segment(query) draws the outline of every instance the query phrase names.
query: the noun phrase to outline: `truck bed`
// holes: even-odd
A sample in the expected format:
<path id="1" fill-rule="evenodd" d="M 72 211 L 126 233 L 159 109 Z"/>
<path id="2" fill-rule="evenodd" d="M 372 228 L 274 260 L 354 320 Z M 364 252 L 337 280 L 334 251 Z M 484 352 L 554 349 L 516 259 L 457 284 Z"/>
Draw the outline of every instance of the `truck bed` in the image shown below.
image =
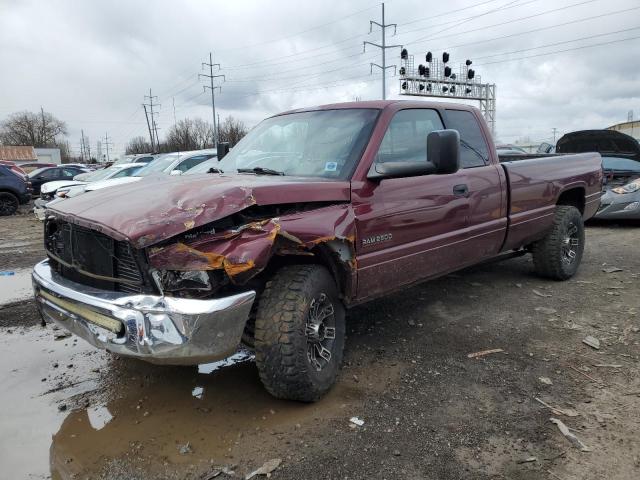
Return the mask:
<path id="1" fill-rule="evenodd" d="M 600 202 L 602 175 L 601 157 L 597 152 L 567 155 L 547 154 L 541 155 L 537 154 L 517 156 L 500 156 L 500 164 L 506 175 L 508 190 L 508 233 L 502 250 L 506 251 L 519 248 L 541 238 L 552 225 L 556 203 L 562 203 L 562 198 L 584 198 L 584 204 L 582 211 L 584 220 L 592 217 L 596 212 Z"/>

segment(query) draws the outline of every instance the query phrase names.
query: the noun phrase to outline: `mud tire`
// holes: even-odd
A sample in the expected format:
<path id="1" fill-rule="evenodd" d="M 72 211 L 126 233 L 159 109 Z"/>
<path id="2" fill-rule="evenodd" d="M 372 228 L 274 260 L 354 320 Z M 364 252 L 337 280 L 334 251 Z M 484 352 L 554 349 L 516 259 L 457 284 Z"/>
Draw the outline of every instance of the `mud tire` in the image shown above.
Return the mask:
<path id="1" fill-rule="evenodd" d="M 13 194 L 8 192 L 0 192 L 0 216 L 9 216 L 15 214 L 18 209 L 19 205 L 19 201 L 17 197 Z"/>
<path id="2" fill-rule="evenodd" d="M 576 207 L 560 205 L 556 207 L 555 215 L 552 228 L 545 237 L 532 245 L 532 252 L 535 272 L 542 277 L 558 280 L 566 280 L 574 276 L 580 264 L 583 253 L 585 241 L 584 224 L 580 211 Z M 577 238 L 578 244 L 574 246 L 575 257 L 571 262 L 567 262 L 565 252 L 567 238 Z M 572 237 L 569 232 L 576 230 Z"/>
<path id="3" fill-rule="evenodd" d="M 333 278 L 325 267 L 318 265 L 295 265 L 284 267 L 277 272 L 267 284 L 259 300 L 255 325 L 255 344 L 256 362 L 261 380 L 268 392 L 278 398 L 307 402 L 314 402 L 328 392 L 335 383 L 342 360 L 345 336 L 345 312 Z M 331 302 L 334 311 L 332 320 L 335 328 L 335 335 L 331 348 L 331 360 L 319 371 L 313 366 L 308 354 L 307 324 L 313 299 L 317 298 L 323 294 L 326 296 L 325 300 Z"/>

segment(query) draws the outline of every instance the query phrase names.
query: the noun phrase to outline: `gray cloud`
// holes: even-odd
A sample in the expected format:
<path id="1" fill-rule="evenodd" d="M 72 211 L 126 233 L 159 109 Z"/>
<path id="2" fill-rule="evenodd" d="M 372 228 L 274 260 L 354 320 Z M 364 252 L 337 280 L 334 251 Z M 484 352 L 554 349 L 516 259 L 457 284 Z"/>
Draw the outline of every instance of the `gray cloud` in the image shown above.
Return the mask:
<path id="1" fill-rule="evenodd" d="M 210 119 L 209 93 L 203 91 L 197 76 L 211 49 L 227 78 L 216 105 L 221 116 L 234 115 L 252 126 L 265 116 L 283 110 L 321 103 L 380 98 L 380 74 L 369 75 L 369 61 L 379 62 L 379 53 L 373 48 L 362 54 L 362 40 L 379 41 L 378 29 L 369 35 L 369 19 L 379 20 L 379 5 L 370 0 L 311 2 L 287 0 L 277 2 L 143 1 L 78 2 L 57 0 L 45 2 L 0 0 L 0 62 L 4 71 L 0 78 L 0 118 L 20 109 L 38 110 L 41 106 L 68 122 L 72 146 L 76 146 L 82 128 L 94 143 L 108 131 L 120 153 L 131 136 L 147 134 L 141 104 L 150 87 L 162 105 L 157 124 L 164 130 L 173 123 L 173 99 L 178 120 L 190 115 Z M 415 0 L 394 0 L 387 2 L 387 22 L 398 22 L 398 34 L 388 41 L 403 44 L 420 59 L 428 48 L 438 53 L 447 48 L 455 62 L 476 58 L 477 72 L 498 86 L 498 136 L 507 142 L 526 135 L 538 140 L 549 139 L 552 126 L 564 131 L 585 128 L 601 128 L 626 119 L 627 111 L 634 108 L 640 113 L 640 67 L 635 60 L 640 40 L 554 54 L 555 51 L 640 35 L 640 29 L 566 43 L 571 40 L 640 26 L 640 10 L 579 22 L 575 20 L 638 6 L 637 0 L 600 0 L 583 3 L 579 0 L 493 0 L 454 0 L 436 5 Z M 390 76 L 388 84 L 389 98 L 407 98 L 398 95 L 398 79 Z M 389 50 L 389 63 L 398 62 L 398 50 Z M 545 15 L 541 13 L 567 6 L 572 7 Z M 540 52 L 548 55 L 517 60 Z M 555 43 L 559 45 L 540 49 L 532 48 Z M 518 33 L 545 28 L 529 34 Z"/>

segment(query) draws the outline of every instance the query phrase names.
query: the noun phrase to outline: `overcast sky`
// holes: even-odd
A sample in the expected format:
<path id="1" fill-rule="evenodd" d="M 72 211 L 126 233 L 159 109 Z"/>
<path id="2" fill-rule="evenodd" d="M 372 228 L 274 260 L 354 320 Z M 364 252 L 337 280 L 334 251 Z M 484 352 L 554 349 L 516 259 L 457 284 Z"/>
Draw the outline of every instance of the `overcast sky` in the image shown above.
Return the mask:
<path id="1" fill-rule="evenodd" d="M 70 145 L 78 149 L 81 128 L 93 145 L 108 132 L 120 154 L 129 139 L 137 135 L 148 136 L 142 103 L 151 88 L 161 105 L 157 121 L 161 134 L 174 123 L 174 101 L 176 119 L 198 116 L 211 121 L 210 94 L 203 91 L 198 75 L 211 50 L 225 77 L 215 105 L 222 119 L 230 114 L 253 126 L 264 117 L 290 108 L 343 101 L 381 99 L 380 70 L 370 74 L 369 62 L 381 63 L 379 51 L 370 47 L 363 53 L 362 41 L 380 42 L 379 27 L 369 34 L 369 19 L 381 22 L 381 5 L 370 0 L 276 1 L 116 1 L 0 0 L 0 120 L 15 111 L 45 109 L 68 123 Z M 629 109 L 640 115 L 640 0 L 452 0 L 444 1 L 394 0 L 386 2 L 386 22 L 397 23 L 397 36 L 388 28 L 388 44 L 403 44 L 419 63 L 428 49 L 439 55 L 448 50 L 454 65 L 470 57 L 483 81 L 497 84 L 497 138 L 505 142 L 528 136 L 533 140 L 551 140 L 553 126 L 562 132 L 588 128 L 602 128 L 626 120 Z M 388 98 L 411 98 L 399 96 L 399 82 L 390 69 L 387 81 Z M 399 64 L 399 49 L 389 49 L 388 64 Z"/>

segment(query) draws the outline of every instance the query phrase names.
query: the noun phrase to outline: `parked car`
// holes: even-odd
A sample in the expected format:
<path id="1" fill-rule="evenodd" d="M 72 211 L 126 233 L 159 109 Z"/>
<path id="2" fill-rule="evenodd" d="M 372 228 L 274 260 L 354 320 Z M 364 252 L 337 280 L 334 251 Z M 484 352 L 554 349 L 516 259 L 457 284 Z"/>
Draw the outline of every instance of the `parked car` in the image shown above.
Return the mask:
<path id="1" fill-rule="evenodd" d="M 602 156 L 602 165 L 604 176 L 604 193 L 601 199 L 600 207 L 595 216 L 596 219 L 611 220 L 640 219 L 640 144 L 636 139 L 621 132 L 609 130 L 589 130 L 570 133 L 560 138 L 557 145 L 557 151 L 564 153 L 581 152 L 589 150 L 599 152 Z"/>
<path id="2" fill-rule="evenodd" d="M 259 376 L 268 391 L 276 397 L 314 402 L 333 386 L 344 354 L 346 308 L 480 262 L 531 253 L 536 274 L 556 280 L 570 279 L 579 268 L 585 243 L 583 221 L 596 213 L 601 193 L 602 175 L 600 154 L 590 153 L 500 162 L 480 110 L 468 106 L 430 102 L 373 101 L 331 105 L 288 112 L 267 119 L 252 130 L 217 165 L 225 173 L 150 177 L 141 182 L 70 199 L 51 207 L 44 234 L 48 259 L 36 265 L 33 274 L 35 295 L 42 317 L 113 353 L 163 364 L 196 364 L 226 357 L 235 351 L 241 340 L 254 347 Z"/>
<path id="3" fill-rule="evenodd" d="M 10 169 L 21 177 L 26 179 L 27 175 L 25 171 L 21 168 L 14 162 L 10 161 L 0 161 L 0 165 L 3 165 L 9 167 Z"/>
<path id="4" fill-rule="evenodd" d="M 80 167 L 64 165 L 66 166 L 46 167 L 37 169 L 32 171 L 28 174 L 29 180 L 32 183 L 34 195 L 39 195 L 41 186 L 48 182 L 59 180 L 70 180 L 80 173 L 87 172 L 88 170 Z"/>
<path id="5" fill-rule="evenodd" d="M 523 149 L 511 144 L 499 144 L 495 146 L 497 151 L 500 156 L 505 155 L 525 155 L 528 153 Z"/>
<path id="6" fill-rule="evenodd" d="M 151 162 L 156 159 L 160 155 L 146 154 L 138 154 L 136 155 L 126 155 L 120 159 L 115 162 L 114 161 L 114 165 L 129 163 L 140 163 L 147 164 Z"/>
<path id="7" fill-rule="evenodd" d="M 123 164 L 117 165 L 104 169 L 76 175 L 73 180 L 65 181 L 55 181 L 46 183 L 41 186 L 40 198 L 34 201 L 34 213 L 38 219 L 44 220 L 46 207 L 49 203 L 57 198 L 64 198 L 72 187 L 81 185 L 83 186 L 91 183 L 114 178 L 126 178 L 133 175 L 145 165 L 143 164 L 131 163 L 133 164 Z"/>
<path id="8" fill-rule="evenodd" d="M 69 198 L 93 191 L 139 181 L 146 177 L 158 175 L 180 175 L 200 163 L 217 155 L 216 150 L 197 150 L 199 151 L 181 152 L 160 155 L 154 161 L 147 164 L 141 168 L 130 177 L 122 178 L 114 178 L 91 183 L 87 185 L 80 185 L 70 188 L 66 195 Z"/>
<path id="9" fill-rule="evenodd" d="M 48 167 L 55 167 L 58 165 L 53 163 L 32 162 L 28 162 L 26 163 L 20 163 L 19 165 L 22 170 L 26 173 L 28 174 L 33 171 L 37 169 Z"/>
<path id="10" fill-rule="evenodd" d="M 17 210 L 19 205 L 27 203 L 31 200 L 32 188 L 28 180 L 22 175 L 14 171 L 11 167 L 0 164 L 0 216 L 4 216 L 13 215 Z"/>

